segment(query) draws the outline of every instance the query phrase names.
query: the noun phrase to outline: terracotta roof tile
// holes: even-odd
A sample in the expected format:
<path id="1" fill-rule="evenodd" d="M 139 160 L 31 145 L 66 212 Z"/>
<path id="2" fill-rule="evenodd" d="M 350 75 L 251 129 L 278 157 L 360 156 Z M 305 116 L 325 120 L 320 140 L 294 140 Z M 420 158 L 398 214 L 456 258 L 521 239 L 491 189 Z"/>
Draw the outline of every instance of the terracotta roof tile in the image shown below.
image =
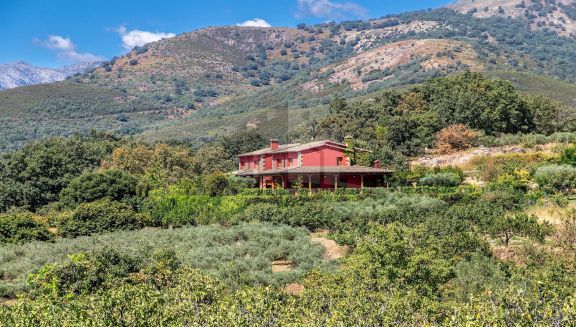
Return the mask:
<path id="1" fill-rule="evenodd" d="M 340 148 L 344 148 L 348 147 L 344 144 L 339 143 L 327 140 L 318 141 L 302 144 L 298 143 L 292 144 L 287 144 L 279 145 L 279 148 L 277 150 L 273 150 L 270 148 L 266 148 L 259 150 L 238 155 L 241 156 L 260 155 L 272 153 L 277 153 L 296 152 L 303 151 L 315 148 L 326 145 L 329 145 Z"/>

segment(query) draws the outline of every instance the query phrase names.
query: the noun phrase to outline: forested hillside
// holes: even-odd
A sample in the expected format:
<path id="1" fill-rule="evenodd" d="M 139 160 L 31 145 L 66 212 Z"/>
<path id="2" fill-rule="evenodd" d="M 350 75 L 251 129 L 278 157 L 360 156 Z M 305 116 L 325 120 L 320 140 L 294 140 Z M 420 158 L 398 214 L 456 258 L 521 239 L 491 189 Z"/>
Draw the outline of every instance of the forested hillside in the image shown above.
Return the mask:
<path id="1" fill-rule="evenodd" d="M 468 9 L 468 2 L 462 1 L 455 7 L 408 13 L 364 21 L 348 21 L 310 26 L 302 24 L 295 28 L 213 27 L 187 33 L 136 48 L 120 58 L 114 58 L 94 71 L 59 83 L 19 88 L 0 92 L 1 151 L 20 148 L 28 141 L 48 136 L 88 132 L 92 128 L 128 135 L 138 134 L 149 140 L 177 139 L 190 141 L 198 145 L 228 133 L 248 128 L 259 127 L 270 136 L 285 136 L 293 129 L 327 112 L 327 105 L 337 96 L 366 98 L 385 88 L 396 88 L 423 82 L 431 78 L 467 71 L 476 71 L 511 79 L 530 92 L 540 90 L 528 87 L 544 79 L 545 83 L 575 83 L 576 39 L 569 33 L 574 3 L 545 1 L 538 5 L 532 1 L 503 5 L 505 14 L 487 4 L 489 14 L 480 14 L 483 10 Z M 573 98 L 558 97 L 551 91 L 548 96 L 573 106 Z M 565 21 L 551 24 L 554 17 Z M 514 14 L 508 15 L 508 7 L 514 8 Z M 516 78 L 516 73 L 522 73 L 523 79 Z"/>

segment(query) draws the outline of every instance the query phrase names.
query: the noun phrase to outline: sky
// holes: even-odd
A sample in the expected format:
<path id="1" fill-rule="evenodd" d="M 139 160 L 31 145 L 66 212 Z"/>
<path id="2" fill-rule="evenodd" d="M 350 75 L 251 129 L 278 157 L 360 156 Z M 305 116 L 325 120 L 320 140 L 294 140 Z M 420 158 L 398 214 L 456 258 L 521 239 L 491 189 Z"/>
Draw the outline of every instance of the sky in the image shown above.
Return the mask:
<path id="1" fill-rule="evenodd" d="M 23 61 L 39 66 L 53 67 L 82 62 L 107 59 L 124 54 L 128 49 L 153 41 L 210 26 L 238 25 L 255 26 L 280 26 L 293 27 L 300 23 L 312 24 L 330 21 L 376 18 L 384 15 L 438 7 L 448 4 L 451 0 L 238 0 L 180 0 L 137 0 L 0 0 L 0 63 Z"/>

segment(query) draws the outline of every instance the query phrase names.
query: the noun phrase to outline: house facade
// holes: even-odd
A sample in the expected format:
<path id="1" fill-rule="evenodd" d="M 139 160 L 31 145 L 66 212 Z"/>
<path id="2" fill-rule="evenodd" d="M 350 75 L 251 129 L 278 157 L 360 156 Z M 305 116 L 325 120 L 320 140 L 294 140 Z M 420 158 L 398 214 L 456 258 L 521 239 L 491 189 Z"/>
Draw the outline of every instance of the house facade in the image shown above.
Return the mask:
<path id="1" fill-rule="evenodd" d="M 314 189 L 358 188 L 386 186 L 387 178 L 393 171 L 381 168 L 377 163 L 375 167 L 353 166 L 350 159 L 347 155 L 349 149 L 346 144 L 329 141 L 320 141 L 303 144 L 279 144 L 278 140 L 273 139 L 267 148 L 239 155 L 239 169 L 235 174 L 239 176 L 250 177 L 255 179 L 259 188 L 272 188 L 280 187 L 289 189 L 299 187 Z M 357 148 L 356 151 L 366 151 Z"/>

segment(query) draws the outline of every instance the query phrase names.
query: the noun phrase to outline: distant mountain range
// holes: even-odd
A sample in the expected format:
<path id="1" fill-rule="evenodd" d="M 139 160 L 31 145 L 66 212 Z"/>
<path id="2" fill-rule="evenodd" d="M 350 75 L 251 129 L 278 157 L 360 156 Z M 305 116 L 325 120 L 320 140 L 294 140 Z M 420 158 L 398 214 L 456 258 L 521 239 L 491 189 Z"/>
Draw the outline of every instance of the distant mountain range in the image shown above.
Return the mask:
<path id="1" fill-rule="evenodd" d="M 39 67 L 23 62 L 16 62 L 18 63 L 6 64 L 0 64 L 0 90 L 13 88 L 23 86 L 55 82 L 64 80 L 69 76 L 77 74 L 81 74 L 94 69 L 101 65 L 103 62 L 92 62 L 82 63 L 64 66 L 56 69 L 51 68 Z"/>
<path id="2" fill-rule="evenodd" d="M 267 136 L 282 137 L 328 112 L 328 104 L 336 97 L 363 99 L 373 97 L 383 90 L 409 86 L 434 78 L 471 70 L 509 80 L 522 90 L 554 98 L 576 111 L 576 0 L 460 0 L 446 7 L 363 20 L 324 23 L 315 25 L 299 24 L 296 28 L 223 26 L 200 29 L 138 47 L 91 70 L 92 66 L 51 70 L 36 68 L 21 63 L 0 66 L 0 88 L 59 80 L 79 72 L 86 72 L 59 82 L 14 88 L 0 92 L 0 152 L 21 147 L 31 140 L 53 135 L 65 135 L 97 129 L 132 135 L 150 141 L 180 139 L 199 144 L 239 129 L 258 128 Z M 16 71 L 10 76 L 4 69 Z"/>

